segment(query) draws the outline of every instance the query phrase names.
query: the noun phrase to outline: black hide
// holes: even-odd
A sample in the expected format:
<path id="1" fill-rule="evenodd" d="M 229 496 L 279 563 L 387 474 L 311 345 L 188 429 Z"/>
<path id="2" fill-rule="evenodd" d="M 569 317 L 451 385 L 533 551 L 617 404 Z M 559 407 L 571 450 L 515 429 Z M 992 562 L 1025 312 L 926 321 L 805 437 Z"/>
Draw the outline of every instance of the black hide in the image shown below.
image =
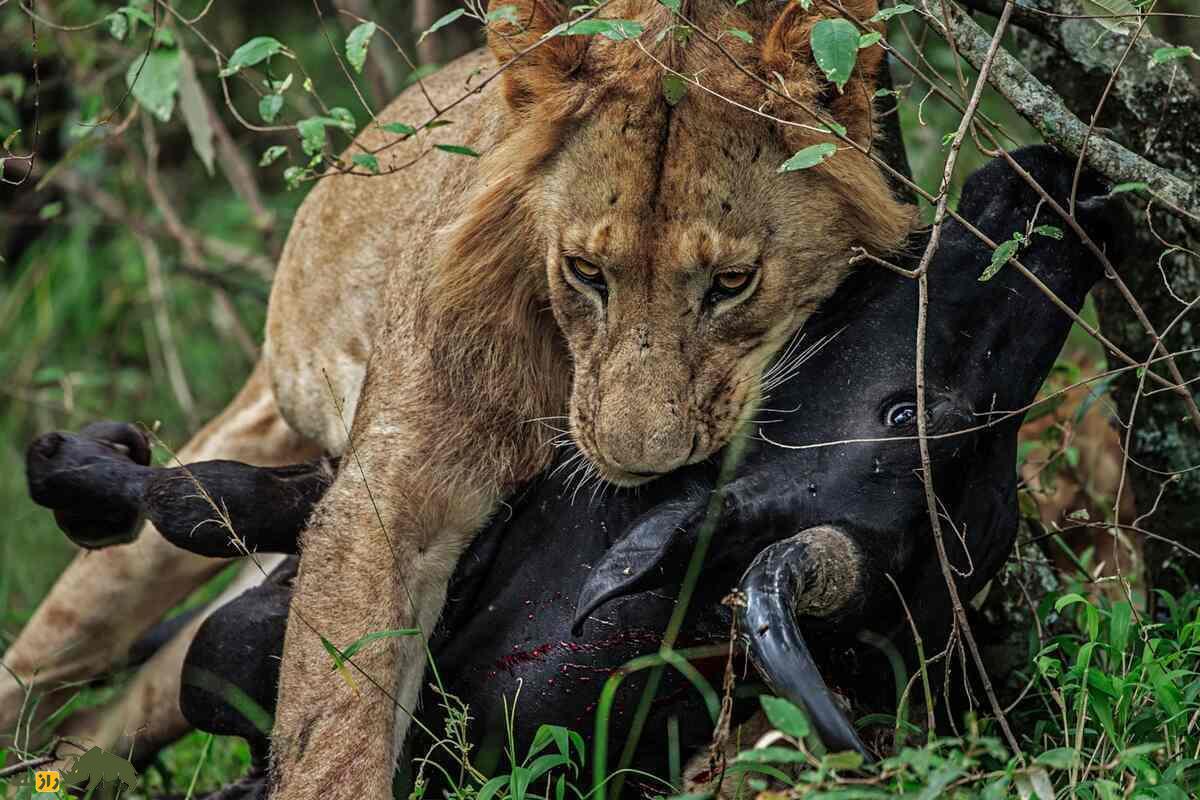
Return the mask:
<path id="1" fill-rule="evenodd" d="M 831 617 L 800 620 L 805 632 L 815 636 L 819 662 L 838 663 L 836 685 L 847 692 L 892 695 L 891 676 L 858 676 L 843 658 L 864 628 L 907 641 L 897 599 L 883 573 L 894 575 L 925 634 L 927 651 L 937 650 L 950 621 L 947 593 L 934 552 L 919 470 L 915 417 L 916 283 L 880 267 L 864 265 L 806 325 L 802 347 L 825 341 L 794 377 L 771 391 L 725 496 L 705 569 L 677 646 L 726 641 L 731 627 L 722 599 L 763 548 L 813 526 L 829 523 L 850 534 L 861 553 L 864 591 Z M 503 699 L 516 696 L 516 747 L 521 754 L 541 723 L 566 725 L 591 738 L 595 705 L 604 680 L 630 658 L 656 651 L 717 481 L 718 463 L 690 467 L 632 491 L 577 492 L 562 476 L 544 476 L 520 494 L 476 540 L 459 565 L 432 649 L 445 689 L 469 704 L 474 741 L 503 744 Z M 953 523 L 943 536 L 966 597 L 992 577 L 1011 548 L 1016 526 L 1015 438 L 1022 415 L 990 416 L 988 412 L 1020 408 L 1032 400 L 1066 337 L 1071 321 L 1010 265 L 988 282 L 979 281 L 992 252 L 956 223 L 948 222 L 929 277 L 927 376 L 931 456 L 937 493 Z M 251 591 L 206 621 L 189 654 L 189 669 L 223 676 L 269 710 L 273 705 L 287 594 L 276 583 Z M 999 160 L 974 174 L 964 190 L 959 212 L 999 243 L 1028 228 L 1038 197 Z M 669 669 L 646 726 L 634 766 L 665 775 L 668 717 L 677 716 L 685 758 L 708 743 L 712 722 L 696 691 Z M 1069 231 L 1062 240 L 1034 234 L 1018 257 L 1070 306 L 1079 309 L 1100 268 Z M 206 688 L 184 687 L 184 712 L 201 728 L 265 739 Z M 1028 148 L 1017 155 L 1024 167 L 1060 200 L 1069 194 L 1074 162 L 1046 148 Z M 260 533 L 277 546 L 296 535 L 298 524 L 285 531 L 254 503 L 252 480 L 230 502 L 246 509 L 246 525 L 233 524 L 252 549 Z M 177 526 L 165 520 L 163 533 L 181 546 L 210 553 L 231 552 L 227 534 L 215 525 Z M 643 673 L 627 678 L 618 698 L 609 736 L 616 753 L 624 743 Z M 1098 185 L 1083 181 L 1077 217 L 1100 234 L 1107 208 Z M 316 466 L 289 474 L 307 499 L 324 489 L 325 474 Z M 57 463 L 36 456 L 34 443 L 29 462 L 31 487 L 49 484 Z M 427 691 L 418 718 L 438 735 L 444 727 L 436 696 Z M 724 660 L 718 657 L 696 666 L 719 688 Z M 413 726 L 412 749 L 423 754 L 430 740 Z M 1035 224 L 1065 225 L 1043 208 Z M 755 704 L 742 702 L 736 715 L 743 719 Z M 907 267 L 924 246 L 913 241 Z M 236 482 L 226 481 L 222 491 L 237 494 Z M 174 511 L 190 521 L 201 512 Z M 143 508 L 157 522 L 164 514 Z"/>

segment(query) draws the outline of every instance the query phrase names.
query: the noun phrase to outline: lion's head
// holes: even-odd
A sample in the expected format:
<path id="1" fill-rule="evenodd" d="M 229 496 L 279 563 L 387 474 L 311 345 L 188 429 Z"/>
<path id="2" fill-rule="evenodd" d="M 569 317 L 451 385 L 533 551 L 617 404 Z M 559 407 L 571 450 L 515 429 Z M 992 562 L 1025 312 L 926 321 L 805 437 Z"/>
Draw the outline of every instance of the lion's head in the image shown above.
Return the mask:
<path id="1" fill-rule="evenodd" d="M 646 29 L 634 43 L 599 35 L 542 37 L 568 17 L 552 0 L 494 0 L 517 11 L 500 13 L 489 34 L 490 47 L 504 66 L 505 134 L 491 154 L 486 219 L 479 219 L 469 240 L 480 247 L 480 230 L 487 230 L 487 248 L 498 251 L 504 239 L 536 242 L 535 267 L 512 278 L 518 305 L 533 314 L 548 301 L 575 364 L 570 407 L 572 436 L 606 479 L 627 486 L 707 457 L 727 443 L 758 397 L 760 376 L 775 354 L 847 274 L 853 245 L 884 252 L 901 243 L 913 220 L 911 210 L 895 201 L 879 168 L 865 154 L 833 137 L 806 109 L 816 110 L 843 126 L 850 138 L 868 147 L 873 137 L 872 100 L 881 47 L 860 50 L 853 75 L 840 92 L 814 64 L 809 32 L 820 19 L 842 15 L 826 0 L 815 0 L 807 11 L 798 2 L 683 0 L 681 14 L 695 24 L 695 31 L 658 0 L 613 0 L 602 11 L 603 18 L 635 20 Z M 781 173 L 780 166 L 801 148 L 824 142 L 837 143 L 837 153 L 817 167 Z M 663 89 L 668 69 L 700 81 L 672 106 Z M 876 12 L 876 0 L 842 0 L 846 15 L 863 22 Z"/>

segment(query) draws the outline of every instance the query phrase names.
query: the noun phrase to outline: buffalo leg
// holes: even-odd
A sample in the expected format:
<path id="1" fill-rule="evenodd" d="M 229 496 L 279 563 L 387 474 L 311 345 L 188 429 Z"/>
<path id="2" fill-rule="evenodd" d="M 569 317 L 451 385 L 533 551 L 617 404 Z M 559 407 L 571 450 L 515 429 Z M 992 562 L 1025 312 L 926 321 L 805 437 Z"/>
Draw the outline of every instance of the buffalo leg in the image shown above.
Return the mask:
<path id="1" fill-rule="evenodd" d="M 26 684 L 43 693 L 40 709 L 47 712 L 70 696 L 69 692 L 47 697 L 44 693 L 65 683 L 97 677 L 124 660 L 131 644 L 169 609 L 227 563 L 186 552 L 158 535 L 142 535 L 131 544 L 80 554 L 67 569 L 5 655 L 0 673 L 0 746 L 4 746 L 25 706 Z M 265 365 L 260 364 L 230 406 L 196 435 L 177 455 L 184 462 L 224 458 L 265 465 L 291 464 L 317 458 L 320 450 L 290 429 L 279 412 L 272 395 Z M 177 681 L 185 651 L 168 648 L 153 659 Z M 138 728 L 145 720 L 130 719 L 122 725 Z M 113 742 L 97 741 L 98 746 L 109 747 Z"/>

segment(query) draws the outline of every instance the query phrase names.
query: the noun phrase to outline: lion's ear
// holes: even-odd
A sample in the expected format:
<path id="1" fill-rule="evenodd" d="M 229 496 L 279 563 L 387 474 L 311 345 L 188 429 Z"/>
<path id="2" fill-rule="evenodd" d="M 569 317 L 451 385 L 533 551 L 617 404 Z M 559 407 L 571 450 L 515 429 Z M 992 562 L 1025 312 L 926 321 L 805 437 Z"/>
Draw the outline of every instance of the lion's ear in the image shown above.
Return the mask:
<path id="1" fill-rule="evenodd" d="M 539 44 L 545 34 L 567 19 L 566 9 L 556 0 L 489 0 L 488 45 L 501 66 L 509 64 L 502 76 L 505 97 L 510 107 L 517 113 L 523 113 L 538 105 L 540 114 L 554 115 L 552 105 L 567 102 L 572 86 L 571 76 L 581 64 L 587 47 L 588 36 L 554 36 Z"/>
<path id="2" fill-rule="evenodd" d="M 774 82 L 782 79 L 789 95 L 811 107 L 818 106 L 832 115 L 834 119 L 847 128 L 848 136 L 862 143 L 870 138 L 872 122 L 872 99 L 877 87 L 877 75 L 884 56 L 883 48 L 876 44 L 857 51 L 857 59 L 853 71 L 841 88 L 830 81 L 816 63 L 811 44 L 812 31 L 821 20 L 843 18 L 831 4 L 817 0 L 807 10 L 798 2 L 789 2 L 772 24 L 762 43 L 761 65 L 768 78 Z M 878 0 L 844 0 L 841 4 L 850 18 L 871 26 L 867 21 L 878 12 Z"/>

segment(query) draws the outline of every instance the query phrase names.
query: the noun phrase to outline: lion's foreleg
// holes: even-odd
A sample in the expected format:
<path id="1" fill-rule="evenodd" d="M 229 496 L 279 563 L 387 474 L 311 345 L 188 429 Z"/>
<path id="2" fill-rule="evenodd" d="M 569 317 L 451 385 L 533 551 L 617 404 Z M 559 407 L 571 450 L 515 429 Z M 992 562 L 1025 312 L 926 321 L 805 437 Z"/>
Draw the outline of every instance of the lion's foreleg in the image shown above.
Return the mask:
<path id="1" fill-rule="evenodd" d="M 285 639 L 276 722 L 272 742 L 275 797 L 296 800 L 311 798 L 390 798 L 395 759 L 410 724 L 425 667 L 426 644 L 444 604 L 447 586 L 458 558 L 500 497 L 488 470 L 455 467 L 417 446 L 401 457 L 387 450 L 396 447 L 395 438 L 368 438 L 372 451 L 344 457 L 341 472 L 301 538 L 301 561 Z M 342 650 L 368 633 L 417 629 L 421 633 L 376 639 L 354 655 L 344 671 L 335 671 L 335 663 L 321 638 Z"/>

